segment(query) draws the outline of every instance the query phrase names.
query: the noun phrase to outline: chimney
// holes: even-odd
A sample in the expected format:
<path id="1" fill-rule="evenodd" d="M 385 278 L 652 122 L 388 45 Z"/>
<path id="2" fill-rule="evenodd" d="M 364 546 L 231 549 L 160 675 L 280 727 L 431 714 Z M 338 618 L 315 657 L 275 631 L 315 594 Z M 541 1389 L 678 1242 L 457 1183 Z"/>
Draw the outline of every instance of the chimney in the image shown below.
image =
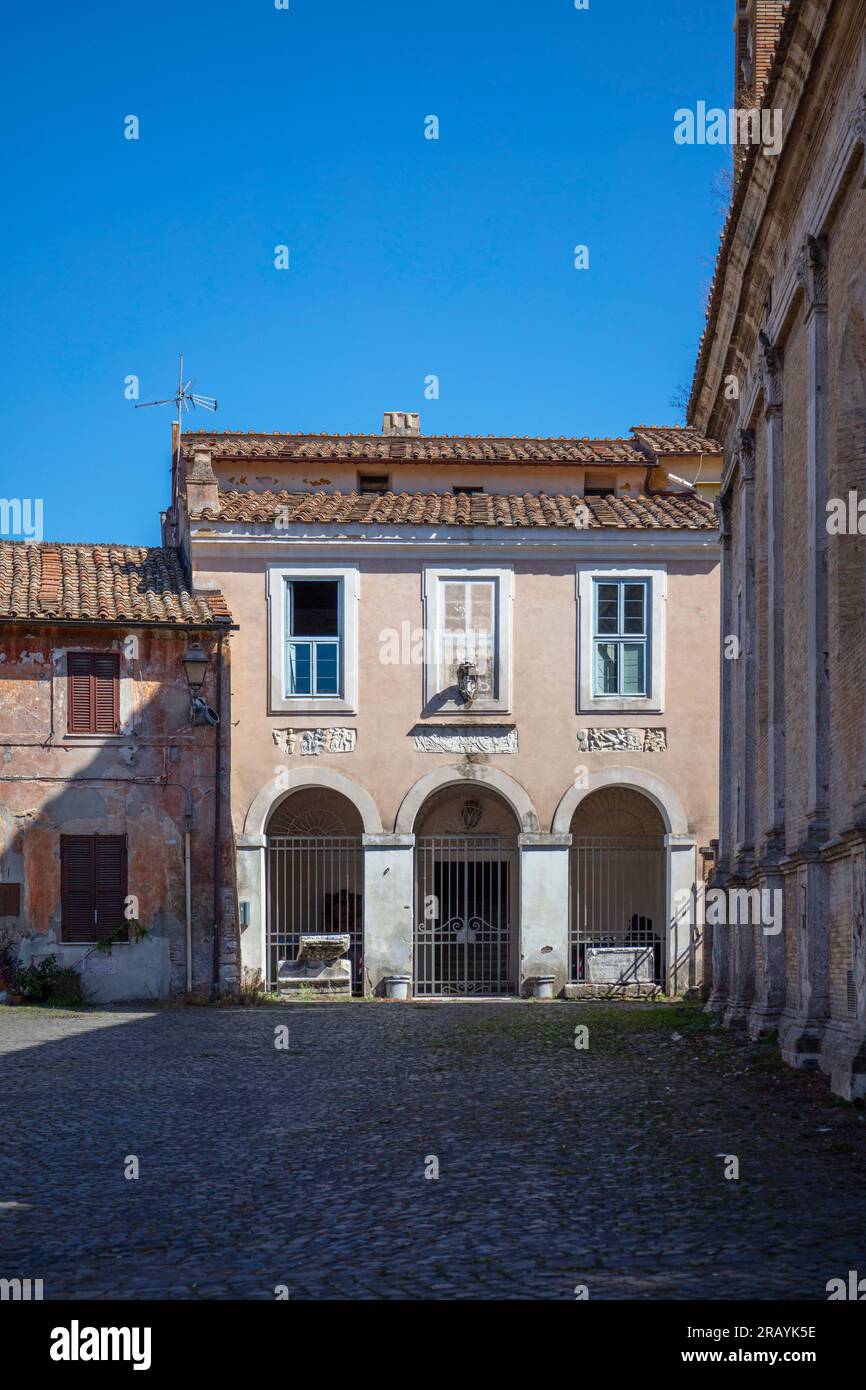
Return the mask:
<path id="1" fill-rule="evenodd" d="M 186 475 L 186 490 L 187 512 L 190 517 L 201 515 L 205 511 L 219 512 L 219 491 L 218 482 L 212 470 L 211 455 L 209 451 L 196 449 L 194 453 L 193 465 Z"/>
<path id="2" fill-rule="evenodd" d="M 736 27 L 736 65 L 735 88 L 738 104 L 745 106 L 760 106 L 765 91 L 774 54 L 783 25 L 789 0 L 738 0 Z"/>
<path id="3" fill-rule="evenodd" d="M 388 436 L 420 435 L 420 415 L 416 412 L 385 412 L 383 420 L 382 434 Z"/>

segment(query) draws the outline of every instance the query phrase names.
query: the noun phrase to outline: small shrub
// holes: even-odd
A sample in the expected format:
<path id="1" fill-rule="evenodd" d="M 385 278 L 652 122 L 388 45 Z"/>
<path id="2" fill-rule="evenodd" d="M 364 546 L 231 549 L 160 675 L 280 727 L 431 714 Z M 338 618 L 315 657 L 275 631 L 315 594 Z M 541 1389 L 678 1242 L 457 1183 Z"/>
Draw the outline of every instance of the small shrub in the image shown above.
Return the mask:
<path id="1" fill-rule="evenodd" d="M 18 970 L 15 976 L 14 989 L 32 1003 L 53 1003 L 71 1006 L 79 1006 L 85 1002 L 80 975 L 74 969 L 58 966 L 56 958 L 51 954 L 39 963 Z"/>

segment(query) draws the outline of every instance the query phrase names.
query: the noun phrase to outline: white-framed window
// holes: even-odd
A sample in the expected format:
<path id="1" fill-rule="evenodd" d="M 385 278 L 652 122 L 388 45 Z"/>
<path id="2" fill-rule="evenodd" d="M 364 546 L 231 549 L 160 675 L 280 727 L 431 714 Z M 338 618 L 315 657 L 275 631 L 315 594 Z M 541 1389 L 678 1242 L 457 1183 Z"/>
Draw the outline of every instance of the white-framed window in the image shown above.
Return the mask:
<path id="1" fill-rule="evenodd" d="M 272 712 L 292 711 L 356 713 L 357 706 L 357 627 L 358 571 L 350 567 L 298 565 L 290 568 L 274 567 L 268 571 L 270 704 Z"/>
<path id="2" fill-rule="evenodd" d="M 578 626 L 578 649 L 577 658 L 578 712 L 626 712 L 661 713 L 664 707 L 664 681 L 666 565 L 654 564 L 639 569 L 612 565 L 580 565 L 577 572 Z"/>
<path id="3" fill-rule="evenodd" d="M 592 690 L 593 698 L 616 696 L 648 697 L 649 601 L 650 581 L 643 579 L 623 579 L 608 577 L 593 577 L 593 659 Z"/>
<path id="4" fill-rule="evenodd" d="M 473 567 L 424 570 L 425 622 L 425 708 L 444 713 L 474 714 L 510 712 L 511 704 L 511 629 L 513 574 L 510 569 Z M 477 678 L 477 692 L 470 705 L 465 703 L 458 689 L 459 669 L 463 664 L 472 664 Z"/>

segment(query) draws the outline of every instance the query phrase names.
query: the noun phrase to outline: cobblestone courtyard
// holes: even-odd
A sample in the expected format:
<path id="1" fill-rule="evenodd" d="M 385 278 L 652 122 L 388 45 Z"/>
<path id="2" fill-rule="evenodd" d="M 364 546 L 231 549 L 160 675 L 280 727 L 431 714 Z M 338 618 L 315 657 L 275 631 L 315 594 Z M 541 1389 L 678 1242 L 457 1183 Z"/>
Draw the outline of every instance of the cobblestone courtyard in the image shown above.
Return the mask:
<path id="1" fill-rule="evenodd" d="M 575 1285 L 587 1284 L 591 1298 L 826 1298 L 826 1280 L 866 1266 L 863 1109 L 832 1099 L 823 1077 L 789 1072 L 776 1061 L 775 1049 L 720 1030 L 696 1009 L 666 1006 L 327 1003 L 245 1010 L 177 1009 L 76 1013 L 0 1008 L 3 1094 L 0 1134 L 0 1276 L 43 1278 L 45 1297 L 272 1297 L 285 1284 L 292 1298 L 573 1298 Z M 725 1153 L 739 1156 L 740 1180 L 724 1180 Z M 573 1047 L 577 1024 L 590 1027 L 589 1050 Z M 275 1027 L 289 1024 L 289 1048 L 275 1048 Z M 139 1179 L 123 1177 L 128 1155 L 139 1159 Z M 426 1158 L 438 1158 L 439 1180 L 424 1179 Z"/>

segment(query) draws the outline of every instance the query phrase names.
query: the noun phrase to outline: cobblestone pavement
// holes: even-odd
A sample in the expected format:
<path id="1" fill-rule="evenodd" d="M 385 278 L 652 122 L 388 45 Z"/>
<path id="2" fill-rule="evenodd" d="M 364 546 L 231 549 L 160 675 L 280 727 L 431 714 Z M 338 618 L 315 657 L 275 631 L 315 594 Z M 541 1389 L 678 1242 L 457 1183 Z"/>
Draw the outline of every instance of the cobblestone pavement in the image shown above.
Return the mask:
<path id="1" fill-rule="evenodd" d="M 0 1276 L 43 1278 L 45 1298 L 232 1297 L 269 1299 L 284 1284 L 293 1298 L 573 1298 L 576 1284 L 586 1284 L 591 1298 L 826 1298 L 827 1279 L 866 1269 L 864 1110 L 832 1098 L 823 1077 L 784 1069 L 771 1043 L 754 1044 L 716 1027 L 698 1010 L 676 1005 L 326 1003 L 241 1010 L 182 1008 L 80 1012 L 0 1008 L 2 1111 L 0 1131 Z M 739 1156 L 740 1180 L 725 1180 L 725 1153 Z M 574 1049 L 574 1028 L 590 1027 L 589 1050 Z M 289 1025 L 289 1048 L 275 1048 L 275 1027 Z M 128 1155 L 139 1159 L 139 1179 L 123 1177 Z M 430 1155 L 439 1159 L 438 1181 L 423 1176 Z"/>

